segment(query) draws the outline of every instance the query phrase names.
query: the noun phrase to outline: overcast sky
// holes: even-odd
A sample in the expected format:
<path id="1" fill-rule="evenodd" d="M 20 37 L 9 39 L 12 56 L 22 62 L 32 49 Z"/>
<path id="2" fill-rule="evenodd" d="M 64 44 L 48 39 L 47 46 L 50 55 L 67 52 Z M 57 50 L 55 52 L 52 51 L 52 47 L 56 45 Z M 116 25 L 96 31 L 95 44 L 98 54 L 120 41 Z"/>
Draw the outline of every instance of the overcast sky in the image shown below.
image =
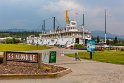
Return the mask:
<path id="1" fill-rule="evenodd" d="M 82 24 L 82 15 L 84 12 L 85 16 L 85 27 L 91 31 L 96 30 L 100 30 L 104 31 L 104 14 L 105 8 L 107 11 L 107 32 L 115 34 L 124 35 L 124 28 L 123 30 L 124 24 L 124 0 L 0 0 L 0 30 L 13 28 L 26 29 L 40 29 L 42 24 L 42 22 L 45 18 L 46 22 L 46 28 L 51 28 L 51 30 L 53 26 L 52 23 L 52 17 L 54 17 L 55 16 L 57 20 L 56 21 L 56 26 L 65 26 L 65 10 L 68 9 L 69 11 L 69 17 L 72 21 L 73 19 L 77 20 L 79 26 L 80 25 Z"/>

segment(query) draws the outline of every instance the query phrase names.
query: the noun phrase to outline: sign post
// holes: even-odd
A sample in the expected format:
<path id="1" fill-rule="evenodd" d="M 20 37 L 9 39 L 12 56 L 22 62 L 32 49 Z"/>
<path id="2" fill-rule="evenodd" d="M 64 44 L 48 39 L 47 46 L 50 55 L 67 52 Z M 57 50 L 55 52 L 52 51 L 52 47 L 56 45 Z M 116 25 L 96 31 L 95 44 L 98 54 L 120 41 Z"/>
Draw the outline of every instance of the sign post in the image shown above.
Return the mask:
<path id="1" fill-rule="evenodd" d="M 90 52 L 90 59 L 92 59 L 92 52 L 96 51 L 95 50 L 95 41 L 93 40 L 88 40 L 87 43 L 87 52 Z"/>
<path id="2" fill-rule="evenodd" d="M 38 57 L 37 55 L 38 59 L 38 67 L 40 70 L 41 66 L 41 61 L 42 53 L 38 53 Z"/>
<path id="3" fill-rule="evenodd" d="M 92 59 L 92 52 L 90 52 L 90 59 Z"/>
<path id="4" fill-rule="evenodd" d="M 7 63 L 7 60 L 6 53 L 5 51 L 4 54 L 3 62 L 6 66 Z"/>

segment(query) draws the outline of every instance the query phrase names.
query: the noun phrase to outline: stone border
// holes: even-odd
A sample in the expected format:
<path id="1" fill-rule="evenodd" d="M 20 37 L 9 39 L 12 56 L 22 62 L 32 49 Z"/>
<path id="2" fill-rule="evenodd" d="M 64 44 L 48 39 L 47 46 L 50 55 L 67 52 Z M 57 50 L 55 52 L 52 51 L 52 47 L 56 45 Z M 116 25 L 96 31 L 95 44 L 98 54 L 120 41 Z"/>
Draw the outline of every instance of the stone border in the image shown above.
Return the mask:
<path id="1" fill-rule="evenodd" d="M 0 74 L 0 80 L 5 79 L 37 79 L 50 78 L 55 78 L 63 76 L 72 72 L 70 68 L 68 68 L 65 70 L 54 73 L 42 74 L 26 74 L 28 75 L 24 74 Z"/>

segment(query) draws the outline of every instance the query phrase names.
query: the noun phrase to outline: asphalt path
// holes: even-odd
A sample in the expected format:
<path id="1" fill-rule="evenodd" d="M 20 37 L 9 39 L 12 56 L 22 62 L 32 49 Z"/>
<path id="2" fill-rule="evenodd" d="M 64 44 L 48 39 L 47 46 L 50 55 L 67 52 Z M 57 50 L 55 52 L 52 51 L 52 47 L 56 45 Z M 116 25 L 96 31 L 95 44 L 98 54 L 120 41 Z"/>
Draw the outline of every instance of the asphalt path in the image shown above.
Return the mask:
<path id="1" fill-rule="evenodd" d="M 33 52 L 37 52 L 41 53 L 42 52 L 46 52 L 56 50 L 58 53 L 57 58 L 57 62 L 51 65 L 56 65 L 65 67 L 70 68 L 71 68 L 72 72 L 71 73 L 61 77 L 53 79 L 22 79 L 6 80 L 0 80 L 0 83 L 124 83 L 124 65 L 119 65 L 107 63 L 98 62 L 96 61 L 86 60 L 82 59 L 81 61 L 75 61 L 75 59 L 71 57 L 64 56 L 60 56 L 59 52 L 60 53 L 64 51 L 64 53 L 73 53 L 83 51 L 81 50 L 74 50 L 66 49 L 62 48 L 62 49 L 55 48 L 55 49 L 44 50 L 40 51 L 31 51 Z"/>

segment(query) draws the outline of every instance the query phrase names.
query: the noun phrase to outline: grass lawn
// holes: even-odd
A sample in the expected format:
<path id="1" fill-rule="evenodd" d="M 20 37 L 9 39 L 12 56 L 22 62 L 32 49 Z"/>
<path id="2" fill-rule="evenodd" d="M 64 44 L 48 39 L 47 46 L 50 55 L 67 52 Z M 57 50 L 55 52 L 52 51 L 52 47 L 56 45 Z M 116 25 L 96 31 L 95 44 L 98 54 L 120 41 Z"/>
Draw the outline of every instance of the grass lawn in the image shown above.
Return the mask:
<path id="1" fill-rule="evenodd" d="M 93 58 L 92 60 L 103 62 L 109 63 L 120 64 L 124 64 L 124 52 L 122 51 L 101 51 L 99 52 L 94 52 L 93 55 L 92 59 Z M 79 52 L 80 58 L 87 59 L 89 60 L 90 58 L 90 53 L 86 52 Z M 74 54 L 66 54 L 67 56 L 74 57 Z"/>
<path id="2" fill-rule="evenodd" d="M 44 46 L 37 46 L 33 45 L 21 44 L 0 44 L 0 49 L 1 53 L 3 51 L 24 51 L 35 50 L 39 50 L 48 49 L 50 47 Z"/>

